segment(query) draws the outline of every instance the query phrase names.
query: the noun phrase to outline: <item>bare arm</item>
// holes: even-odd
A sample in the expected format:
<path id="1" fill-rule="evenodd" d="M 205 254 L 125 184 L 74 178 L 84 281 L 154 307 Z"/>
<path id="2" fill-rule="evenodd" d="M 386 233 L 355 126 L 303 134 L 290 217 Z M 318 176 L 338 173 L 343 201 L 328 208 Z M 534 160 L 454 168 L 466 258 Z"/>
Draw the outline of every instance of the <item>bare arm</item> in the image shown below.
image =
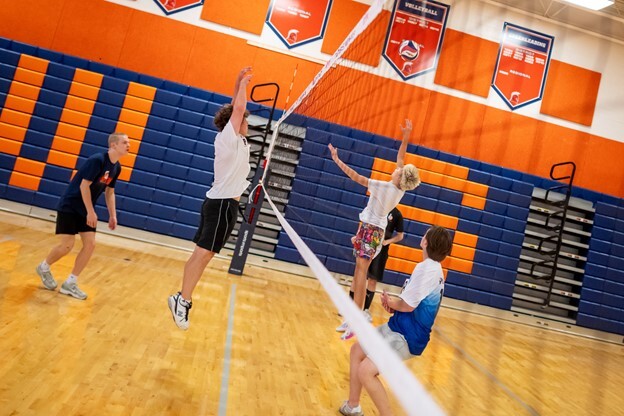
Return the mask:
<path id="1" fill-rule="evenodd" d="M 247 86 L 249 83 L 252 76 L 250 72 L 250 67 L 242 69 L 238 76 L 235 87 L 235 93 L 232 104 L 233 108 L 232 114 L 229 121 L 231 122 L 236 134 L 239 134 L 241 125 L 245 114 L 247 101 Z"/>
<path id="2" fill-rule="evenodd" d="M 105 192 L 105 199 L 109 214 L 109 221 L 108 223 L 109 229 L 114 230 L 117 224 L 116 211 L 116 200 L 114 190 L 114 188 L 106 187 Z"/>
<path id="3" fill-rule="evenodd" d="M 415 308 L 406 303 L 402 298 L 388 295 L 388 293 L 384 291 L 381 296 L 382 305 L 387 312 L 392 313 L 396 311 L 403 312 L 412 312 Z"/>
<path id="4" fill-rule="evenodd" d="M 387 240 L 384 240 L 382 243 L 384 246 L 399 242 L 404 239 L 404 232 L 400 232 L 396 234 L 391 238 Z"/>
<path id="5" fill-rule="evenodd" d="M 80 184 L 80 188 L 82 199 L 87 211 L 87 218 L 86 222 L 90 227 L 95 228 L 97 224 L 97 215 L 94 208 L 91 197 L 92 197 L 90 189 L 92 182 L 85 179 L 83 179 Z"/>
<path id="6" fill-rule="evenodd" d="M 351 179 L 357 183 L 365 187 L 368 187 L 369 179 L 359 174 L 343 162 L 342 162 L 338 156 L 337 149 L 330 144 L 329 143 L 328 147 L 330 151 L 332 158 L 339 168 Z"/>
<path id="7" fill-rule="evenodd" d="M 397 167 L 402 168 L 404 165 L 404 159 L 407 148 L 411 134 L 412 130 L 412 124 L 411 120 L 407 119 L 405 121 L 405 126 L 400 126 L 402 133 L 402 142 L 397 155 Z"/>

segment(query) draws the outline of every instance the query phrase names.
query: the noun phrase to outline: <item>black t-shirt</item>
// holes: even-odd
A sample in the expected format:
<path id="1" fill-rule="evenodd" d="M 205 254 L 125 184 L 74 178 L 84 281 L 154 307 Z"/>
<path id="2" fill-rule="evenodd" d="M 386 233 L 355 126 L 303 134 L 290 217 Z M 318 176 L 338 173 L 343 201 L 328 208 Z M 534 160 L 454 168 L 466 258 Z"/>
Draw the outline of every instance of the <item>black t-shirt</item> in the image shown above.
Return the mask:
<path id="1" fill-rule="evenodd" d="M 404 232 L 404 225 L 402 213 L 400 211 L 396 206 L 387 216 L 387 226 L 386 226 L 384 239 L 387 240 L 392 238 L 395 231 L 398 233 Z"/>
<path id="2" fill-rule="evenodd" d="M 114 163 L 111 162 L 107 152 L 96 154 L 88 158 L 76 173 L 60 201 L 57 207 L 57 211 L 62 212 L 76 213 L 87 217 L 87 211 L 80 190 L 80 185 L 83 179 L 93 182 L 90 186 L 92 201 L 94 207 L 98 198 L 104 191 L 106 187 L 114 188 L 117 179 L 121 171 L 121 166 L 118 162 Z"/>

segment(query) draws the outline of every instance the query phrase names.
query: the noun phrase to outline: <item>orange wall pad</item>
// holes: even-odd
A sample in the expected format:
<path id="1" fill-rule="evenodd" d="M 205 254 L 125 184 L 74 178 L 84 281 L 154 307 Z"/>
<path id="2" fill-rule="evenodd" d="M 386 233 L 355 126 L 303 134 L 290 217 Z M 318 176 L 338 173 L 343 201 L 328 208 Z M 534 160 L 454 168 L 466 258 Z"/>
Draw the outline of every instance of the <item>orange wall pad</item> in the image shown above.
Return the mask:
<path id="1" fill-rule="evenodd" d="M 600 73 L 551 59 L 548 76 L 540 109 L 540 113 L 588 126 L 591 126 L 595 110 L 601 77 Z M 574 83 L 570 84 L 572 78 Z"/>
<path id="2" fill-rule="evenodd" d="M 201 19 L 247 32 L 259 35 L 261 34 L 268 11 L 270 0 L 256 0 L 252 1 L 244 0 L 229 0 L 226 8 L 222 2 L 216 1 L 205 1 L 201 13 Z"/>

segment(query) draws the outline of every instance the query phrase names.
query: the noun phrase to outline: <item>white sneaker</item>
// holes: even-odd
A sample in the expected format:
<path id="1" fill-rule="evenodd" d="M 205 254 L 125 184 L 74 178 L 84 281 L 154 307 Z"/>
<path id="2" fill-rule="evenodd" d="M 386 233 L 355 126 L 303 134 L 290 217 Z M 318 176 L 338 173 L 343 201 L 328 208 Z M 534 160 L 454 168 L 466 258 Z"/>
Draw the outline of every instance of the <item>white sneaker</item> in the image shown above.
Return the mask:
<path id="1" fill-rule="evenodd" d="M 346 341 L 344 340 L 348 340 L 355 336 L 355 333 L 353 332 L 348 328 L 347 329 L 341 336 L 341 340 Z"/>
<path id="2" fill-rule="evenodd" d="M 343 332 L 347 331 L 349 327 L 347 322 L 345 320 L 341 325 L 336 328 L 336 332 Z"/>
<path id="3" fill-rule="evenodd" d="M 173 319 L 176 324 L 180 329 L 185 330 L 189 329 L 189 318 L 188 320 L 189 311 L 192 306 L 192 302 L 187 301 L 183 299 L 180 292 L 176 293 L 176 294 L 169 296 L 168 301 L 169 308 L 172 314 Z"/>
<path id="4" fill-rule="evenodd" d="M 54 290 L 57 288 L 57 284 L 50 270 L 46 271 L 45 272 L 42 268 L 40 263 L 36 268 L 36 271 L 39 276 L 40 277 L 45 288 L 49 290 Z"/>
<path id="5" fill-rule="evenodd" d="M 85 300 L 87 298 L 87 294 L 80 290 L 77 285 L 76 283 L 70 283 L 64 282 L 61 286 L 60 293 L 63 294 L 68 295 L 81 300 Z"/>
<path id="6" fill-rule="evenodd" d="M 349 406 L 348 401 L 345 401 L 341 407 L 340 406 L 339 411 L 342 415 L 347 416 L 364 416 L 364 414 L 362 410 L 360 405 L 356 406 L 357 407 L 352 408 Z"/>
<path id="7" fill-rule="evenodd" d="M 366 318 L 369 323 L 372 323 L 373 321 L 372 315 L 368 309 L 367 309 L 363 311 Z"/>

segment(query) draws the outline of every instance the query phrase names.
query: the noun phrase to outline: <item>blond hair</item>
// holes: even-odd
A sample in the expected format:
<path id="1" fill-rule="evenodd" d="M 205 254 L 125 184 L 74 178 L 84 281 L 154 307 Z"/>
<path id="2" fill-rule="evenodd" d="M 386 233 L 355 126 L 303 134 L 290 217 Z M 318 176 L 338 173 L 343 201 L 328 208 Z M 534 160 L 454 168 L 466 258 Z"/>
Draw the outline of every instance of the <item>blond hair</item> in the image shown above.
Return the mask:
<path id="1" fill-rule="evenodd" d="M 408 164 L 403 167 L 400 181 L 399 185 L 399 189 L 406 191 L 412 190 L 419 186 L 421 182 L 418 169 L 412 164 Z"/>
<path id="2" fill-rule="evenodd" d="M 114 144 L 127 137 L 128 136 L 124 133 L 119 132 L 115 132 L 111 134 L 110 134 L 108 138 L 108 143 L 109 147 Z"/>

